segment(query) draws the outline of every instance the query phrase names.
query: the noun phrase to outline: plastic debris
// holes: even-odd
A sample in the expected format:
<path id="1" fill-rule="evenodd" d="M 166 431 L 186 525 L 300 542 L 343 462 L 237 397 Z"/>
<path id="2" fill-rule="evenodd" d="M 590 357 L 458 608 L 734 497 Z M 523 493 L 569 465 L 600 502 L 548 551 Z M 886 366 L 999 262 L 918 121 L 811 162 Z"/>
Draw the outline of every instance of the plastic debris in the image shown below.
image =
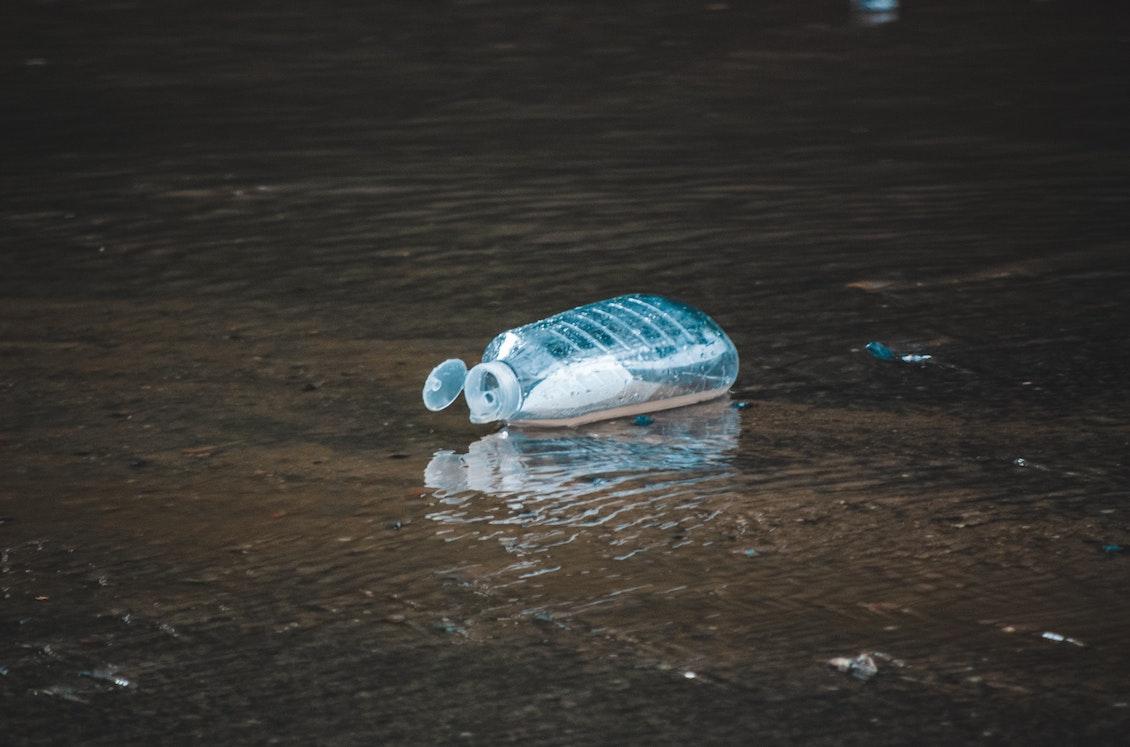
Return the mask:
<path id="1" fill-rule="evenodd" d="M 473 422 L 533 423 L 544 426 L 570 426 L 697 403 L 725 396 L 737 377 L 738 354 L 731 340 L 716 322 L 699 309 L 656 295 L 631 294 L 580 306 L 497 335 L 485 348 L 481 362 L 470 369 L 459 359 L 447 359 L 432 370 L 421 391 L 425 407 L 433 411 L 443 410 L 463 393 Z"/>
<path id="2" fill-rule="evenodd" d="M 871 655 L 865 652 L 854 658 L 838 657 L 828 660 L 828 664 L 843 673 L 848 674 L 861 681 L 867 681 L 878 673 L 878 667 Z"/>
<path id="3" fill-rule="evenodd" d="M 1105 544 L 1101 547 L 1103 551 L 1108 554 L 1118 554 L 1123 553 L 1125 548 L 1123 546 L 1116 544 Z"/>
<path id="4" fill-rule="evenodd" d="M 438 631 L 450 635 L 460 635 L 467 636 L 467 629 L 445 617 L 433 624 L 433 628 Z"/>
<path id="5" fill-rule="evenodd" d="M 731 407 L 738 410 L 744 410 L 748 409 L 752 406 L 750 402 L 742 400 L 744 401 L 736 401 L 731 404 Z"/>
<path id="6" fill-rule="evenodd" d="M 859 25 L 867 27 L 874 27 L 897 21 L 899 17 L 899 0 L 851 0 L 854 21 Z"/>
<path id="7" fill-rule="evenodd" d="M 1012 462 L 1014 466 L 1024 469 L 1032 469 L 1040 471 L 1049 471 L 1048 467 L 1041 464 L 1030 461 L 1021 457 L 1017 457 Z"/>
<path id="8" fill-rule="evenodd" d="M 113 667 L 106 667 L 78 673 L 81 676 L 104 682 L 123 688 L 136 688 L 136 683 L 119 674 L 117 669 Z"/>
<path id="9" fill-rule="evenodd" d="M 1081 641 L 1077 639 L 1065 636 L 1059 633 L 1048 631 L 1041 633 L 1041 637 L 1047 640 L 1058 642 L 1068 643 L 1080 647 L 1085 647 L 1085 644 Z"/>
<path id="10" fill-rule="evenodd" d="M 748 548 L 743 551 L 744 556 L 750 558 L 756 557 L 759 555 L 758 551 L 754 548 Z"/>
<path id="11" fill-rule="evenodd" d="M 854 4 L 861 10 L 872 12 L 892 11 L 898 9 L 899 5 L 898 0 L 854 0 Z"/>
<path id="12" fill-rule="evenodd" d="M 644 427 L 652 425 L 654 422 L 654 418 L 650 416 L 646 415 L 639 415 L 634 418 L 632 422 L 634 425 Z"/>
<path id="13" fill-rule="evenodd" d="M 879 360 L 892 362 L 897 361 L 908 364 L 916 364 L 920 365 L 928 362 L 933 359 L 933 355 L 922 354 L 900 353 L 893 350 L 882 342 L 872 341 L 865 346 L 874 358 Z"/>
<path id="14" fill-rule="evenodd" d="M 895 354 L 891 349 L 881 342 L 873 341 L 866 344 L 866 349 L 877 359 L 885 361 L 891 361 L 895 360 Z"/>

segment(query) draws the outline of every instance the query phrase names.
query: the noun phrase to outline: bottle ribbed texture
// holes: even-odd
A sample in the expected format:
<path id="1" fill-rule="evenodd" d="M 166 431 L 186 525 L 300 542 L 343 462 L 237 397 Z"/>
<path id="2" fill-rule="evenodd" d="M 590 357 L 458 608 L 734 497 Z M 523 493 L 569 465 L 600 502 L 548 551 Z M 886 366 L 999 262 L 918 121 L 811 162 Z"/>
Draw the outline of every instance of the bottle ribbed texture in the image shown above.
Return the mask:
<path id="1" fill-rule="evenodd" d="M 482 360 L 504 362 L 516 373 L 523 400 L 518 411 L 500 416 L 509 421 L 557 421 L 592 420 L 625 412 L 643 412 L 701 400 L 724 393 L 736 379 L 738 360 L 733 344 L 719 326 L 703 312 L 680 303 L 655 295 L 626 295 L 575 308 L 499 335 L 487 346 Z"/>

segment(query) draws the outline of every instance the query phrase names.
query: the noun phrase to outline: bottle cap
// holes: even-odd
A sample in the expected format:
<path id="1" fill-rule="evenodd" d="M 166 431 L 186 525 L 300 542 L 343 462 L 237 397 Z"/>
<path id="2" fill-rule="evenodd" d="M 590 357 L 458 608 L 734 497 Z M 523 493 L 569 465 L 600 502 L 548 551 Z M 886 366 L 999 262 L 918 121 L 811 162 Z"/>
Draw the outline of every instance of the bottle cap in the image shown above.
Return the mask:
<path id="1" fill-rule="evenodd" d="M 460 394 L 463 390 L 467 375 L 467 368 L 465 363 L 458 359 L 448 359 L 435 367 L 426 379 L 422 393 L 424 403 L 427 409 L 433 411 L 442 410 L 450 405 Z"/>

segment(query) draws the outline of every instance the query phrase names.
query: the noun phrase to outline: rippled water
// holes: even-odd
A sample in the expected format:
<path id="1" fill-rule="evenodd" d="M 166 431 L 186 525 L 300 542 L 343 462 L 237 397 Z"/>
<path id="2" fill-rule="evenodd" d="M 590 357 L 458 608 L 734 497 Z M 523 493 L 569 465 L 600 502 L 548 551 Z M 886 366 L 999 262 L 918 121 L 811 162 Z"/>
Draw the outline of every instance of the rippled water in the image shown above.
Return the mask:
<path id="1" fill-rule="evenodd" d="M 439 506 L 425 517 L 451 527 L 438 532 L 447 541 L 496 539 L 516 558 L 503 572 L 516 572 L 521 579 L 562 571 L 565 566 L 557 558 L 563 546 L 598 538 L 608 541 L 607 557 L 620 562 L 650 550 L 665 551 L 696 543 L 687 536 L 721 514 L 726 504 L 719 496 L 732 493 L 736 472 L 728 466 L 738 446 L 740 427 L 737 411 L 726 403 L 684 408 L 648 426 L 638 426 L 630 419 L 568 432 L 501 430 L 471 443 L 466 454 L 439 451 L 425 469 L 425 486 L 435 491 Z M 565 569 L 565 575 L 591 572 L 587 567 Z"/>
<path id="2" fill-rule="evenodd" d="M 512 2 L 336 3 L 332 11 L 266 2 L 17 2 L 0 30 L 0 586 L 0 739 L 10 743 L 199 741 L 376 743 L 688 743 L 1120 742 L 1130 717 L 1127 578 L 1127 346 L 1130 294 L 1125 16 L 1116 4 L 904 2 L 895 19 L 859 15 L 845 2 L 530 4 Z M 475 428 L 460 406 L 433 415 L 419 403 L 424 375 L 445 356 L 475 360 L 493 334 L 584 302 L 632 291 L 663 293 L 706 309 L 736 341 L 743 363 L 732 401 L 562 431 Z M 875 360 L 864 348 L 870 340 L 933 357 L 925 366 Z M 864 683 L 826 664 L 872 651 L 880 672 Z"/>

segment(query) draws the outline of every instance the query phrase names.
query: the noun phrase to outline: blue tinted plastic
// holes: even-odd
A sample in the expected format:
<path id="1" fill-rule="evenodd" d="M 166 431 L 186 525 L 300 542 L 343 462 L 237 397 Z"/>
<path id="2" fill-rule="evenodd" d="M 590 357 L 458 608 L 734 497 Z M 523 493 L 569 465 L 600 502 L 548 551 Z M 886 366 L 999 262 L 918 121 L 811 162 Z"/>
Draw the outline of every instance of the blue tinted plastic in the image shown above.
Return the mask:
<path id="1" fill-rule="evenodd" d="M 661 296 L 635 294 L 622 296 L 571 309 L 538 322 L 501 333 L 486 346 L 482 363 L 468 373 L 465 393 L 474 422 L 506 421 L 558 425 L 570 425 L 680 406 L 724 395 L 736 379 L 739 355 L 725 332 L 704 312 Z"/>

